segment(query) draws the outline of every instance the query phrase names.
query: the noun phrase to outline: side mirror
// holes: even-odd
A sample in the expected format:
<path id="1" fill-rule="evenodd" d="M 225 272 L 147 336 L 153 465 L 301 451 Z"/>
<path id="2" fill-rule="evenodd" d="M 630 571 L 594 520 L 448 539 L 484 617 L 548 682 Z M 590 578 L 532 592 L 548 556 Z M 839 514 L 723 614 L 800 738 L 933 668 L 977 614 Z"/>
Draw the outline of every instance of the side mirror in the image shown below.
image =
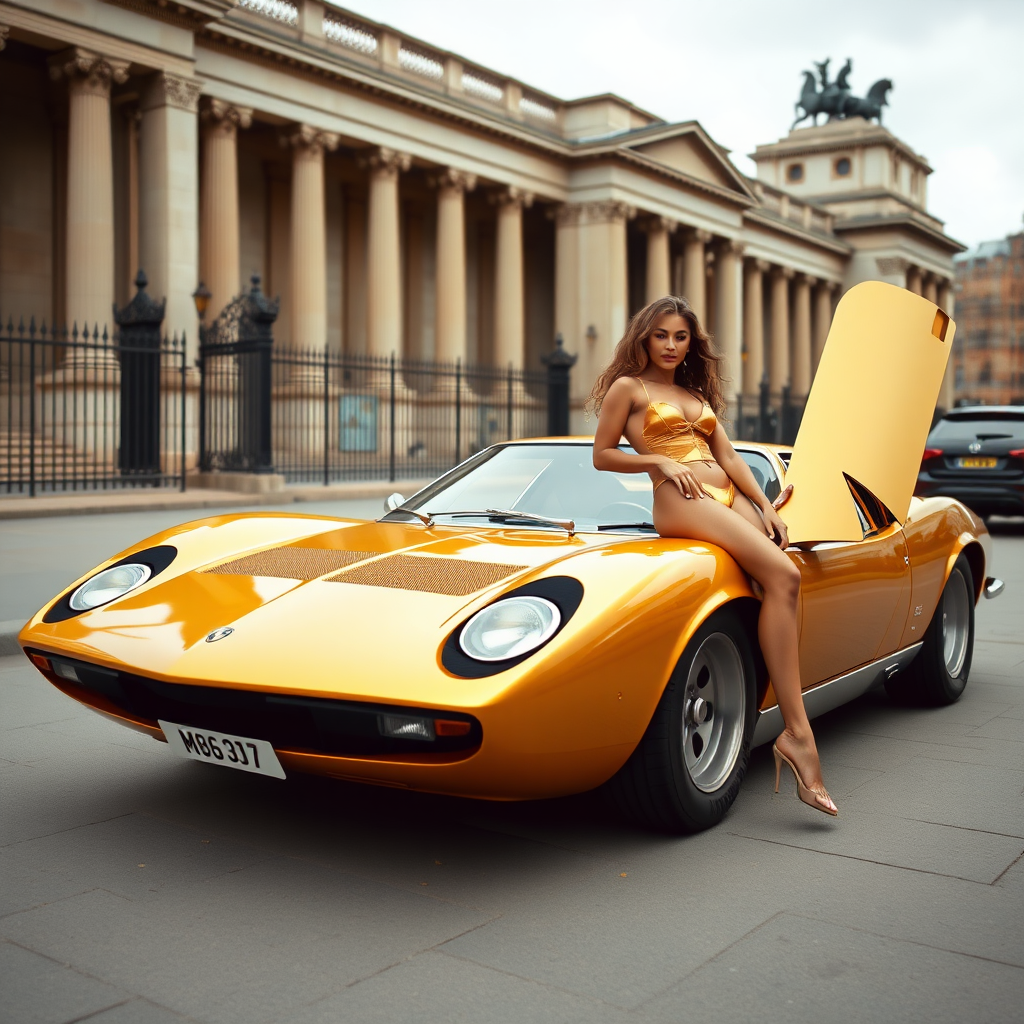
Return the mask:
<path id="1" fill-rule="evenodd" d="M 384 508 L 386 513 L 391 512 L 405 504 L 406 499 L 400 492 L 394 492 L 384 499 Z"/>

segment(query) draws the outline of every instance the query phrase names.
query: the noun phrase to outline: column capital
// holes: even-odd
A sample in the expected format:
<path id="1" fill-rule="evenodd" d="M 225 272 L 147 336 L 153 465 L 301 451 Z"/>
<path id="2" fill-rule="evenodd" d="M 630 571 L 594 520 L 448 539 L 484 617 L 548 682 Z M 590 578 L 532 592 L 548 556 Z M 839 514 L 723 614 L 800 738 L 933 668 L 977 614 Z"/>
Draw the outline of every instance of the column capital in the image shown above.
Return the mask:
<path id="1" fill-rule="evenodd" d="M 738 257 L 742 259 L 746 251 L 746 245 L 737 239 L 733 238 L 723 238 L 719 240 L 716 248 L 721 256 L 730 255 Z"/>
<path id="2" fill-rule="evenodd" d="M 686 241 L 699 242 L 706 245 L 712 240 L 713 234 L 706 230 L 698 228 L 688 228 L 685 233 Z"/>
<path id="3" fill-rule="evenodd" d="M 10 27 L 6 25 L 0 25 L 0 51 L 5 49 L 8 36 L 10 31 Z"/>
<path id="4" fill-rule="evenodd" d="M 745 261 L 747 266 L 753 271 L 762 275 L 768 273 L 772 265 L 768 261 L 761 259 L 752 257 Z"/>
<path id="5" fill-rule="evenodd" d="M 909 261 L 901 257 L 879 257 L 875 260 L 878 271 L 884 276 L 893 276 L 905 273 L 910 266 Z"/>
<path id="6" fill-rule="evenodd" d="M 813 286 L 816 280 L 814 276 L 810 274 L 802 272 L 794 272 L 793 279 L 796 284 L 801 285 Z"/>
<path id="7" fill-rule="evenodd" d="M 833 292 L 841 287 L 841 282 L 836 281 L 824 278 L 814 278 L 812 281 L 813 286 L 824 290 L 830 293 Z"/>
<path id="8" fill-rule="evenodd" d="M 411 165 L 411 155 L 385 147 L 379 147 L 360 159 L 360 165 L 370 169 L 372 175 L 376 177 L 389 178 L 397 178 L 398 173 L 408 171 Z"/>
<path id="9" fill-rule="evenodd" d="M 285 148 L 319 154 L 326 150 L 334 151 L 339 143 L 339 137 L 336 133 L 324 131 L 303 123 L 296 123 L 288 126 L 282 130 L 279 136 L 280 145 Z"/>
<path id="10" fill-rule="evenodd" d="M 589 202 L 581 204 L 583 216 L 589 223 L 622 222 L 633 219 L 636 215 L 636 208 L 620 201 L 607 200 Z"/>
<path id="11" fill-rule="evenodd" d="M 228 135 L 234 135 L 237 128 L 248 129 L 252 122 L 252 108 L 236 106 L 225 101 L 210 97 L 206 97 L 201 100 L 200 111 L 200 117 L 204 124 L 219 134 Z"/>
<path id="12" fill-rule="evenodd" d="M 571 227 L 579 224 L 583 211 L 584 204 L 578 203 L 561 203 L 547 208 L 546 215 L 549 219 L 553 219 L 558 227 Z"/>
<path id="13" fill-rule="evenodd" d="M 657 231 L 664 231 L 670 234 L 674 232 L 678 227 L 678 221 L 670 218 L 658 215 L 648 215 L 644 220 L 642 227 L 646 232 Z"/>
<path id="14" fill-rule="evenodd" d="M 795 272 L 793 268 L 779 265 L 772 265 L 770 272 L 771 278 L 781 278 L 786 280 L 790 280 L 795 276 Z"/>
<path id="15" fill-rule="evenodd" d="M 476 186 L 477 178 L 475 174 L 451 167 L 449 167 L 429 178 L 429 185 L 443 191 L 462 193 L 473 191 Z"/>
<path id="16" fill-rule="evenodd" d="M 514 206 L 521 209 L 531 207 L 534 199 L 533 193 L 526 191 L 514 186 L 509 186 L 488 194 L 489 201 L 495 205 L 502 207 Z"/>
<path id="17" fill-rule="evenodd" d="M 198 109 L 199 101 L 202 90 L 202 82 L 196 79 L 183 77 L 165 72 L 161 72 L 152 76 L 143 95 L 141 106 L 144 111 L 165 106 L 173 107 L 195 113 Z"/>
<path id="18" fill-rule="evenodd" d="M 112 82 L 120 84 L 127 80 L 130 63 L 127 61 L 115 59 L 81 47 L 73 47 L 49 58 L 50 76 L 54 81 L 65 78 L 76 83 L 82 92 L 108 97 Z"/>

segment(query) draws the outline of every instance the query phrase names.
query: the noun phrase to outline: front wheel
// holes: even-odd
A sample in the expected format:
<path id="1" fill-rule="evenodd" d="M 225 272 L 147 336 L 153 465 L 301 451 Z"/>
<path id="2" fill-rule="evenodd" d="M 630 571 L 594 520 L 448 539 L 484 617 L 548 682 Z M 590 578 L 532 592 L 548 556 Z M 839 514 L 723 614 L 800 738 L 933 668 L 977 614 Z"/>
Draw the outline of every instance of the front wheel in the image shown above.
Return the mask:
<path id="1" fill-rule="evenodd" d="M 967 558 L 962 553 L 957 559 L 942 592 L 937 608 L 923 639 L 922 647 L 906 673 L 899 673 L 885 683 L 888 694 L 899 703 L 932 706 L 949 705 L 959 699 L 967 683 L 973 655 L 975 616 L 973 576 Z"/>
<path id="2" fill-rule="evenodd" d="M 747 768 L 756 709 L 756 670 L 748 634 L 740 617 L 730 609 L 720 610 L 704 624 L 685 647 L 639 746 L 609 784 L 619 806 L 641 824 L 673 833 L 692 833 L 717 825 L 734 801 Z"/>

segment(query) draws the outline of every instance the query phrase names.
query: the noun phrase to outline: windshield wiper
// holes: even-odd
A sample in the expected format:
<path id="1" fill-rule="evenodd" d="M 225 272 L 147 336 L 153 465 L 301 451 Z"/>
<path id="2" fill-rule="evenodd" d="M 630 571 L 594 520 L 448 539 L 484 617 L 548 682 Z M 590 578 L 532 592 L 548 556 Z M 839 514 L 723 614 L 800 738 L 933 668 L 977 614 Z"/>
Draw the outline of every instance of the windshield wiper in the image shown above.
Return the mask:
<path id="1" fill-rule="evenodd" d="M 636 529 L 654 531 L 656 532 L 656 527 L 651 522 L 631 522 L 629 523 L 601 524 L 597 526 L 597 531 L 608 531 L 622 529 Z"/>
<path id="2" fill-rule="evenodd" d="M 548 517 L 526 512 L 510 510 L 487 509 L 485 510 L 447 511 L 428 512 L 427 517 L 432 519 L 437 516 L 460 517 L 484 517 L 490 520 L 504 523 L 518 521 L 534 522 L 559 528 L 566 530 L 571 537 L 575 534 L 575 524 L 573 520 Z"/>

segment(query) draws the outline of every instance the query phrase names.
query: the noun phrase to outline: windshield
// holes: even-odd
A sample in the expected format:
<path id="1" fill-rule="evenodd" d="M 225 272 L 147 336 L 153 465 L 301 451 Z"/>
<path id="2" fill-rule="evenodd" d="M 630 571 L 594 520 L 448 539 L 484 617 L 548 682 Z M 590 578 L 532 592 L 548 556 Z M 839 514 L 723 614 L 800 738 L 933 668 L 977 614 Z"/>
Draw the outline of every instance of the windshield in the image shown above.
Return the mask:
<path id="1" fill-rule="evenodd" d="M 475 511 L 482 513 L 490 509 L 527 512 L 538 516 L 573 520 L 579 532 L 593 532 L 600 529 L 651 530 L 653 493 L 651 478 L 645 473 L 628 474 L 599 471 L 593 467 L 591 444 L 508 444 L 486 449 L 433 483 L 405 503 L 405 507 L 436 516 L 444 523 L 444 513 Z M 771 461 L 757 452 L 740 452 L 767 493 L 778 493 L 779 482 Z M 458 518 L 459 522 L 487 524 L 490 520 L 486 514 Z M 396 510 L 384 518 L 410 520 L 414 517 Z M 545 528 L 540 524 L 516 521 L 516 527 Z M 632 452 L 625 444 L 621 450 Z"/>

